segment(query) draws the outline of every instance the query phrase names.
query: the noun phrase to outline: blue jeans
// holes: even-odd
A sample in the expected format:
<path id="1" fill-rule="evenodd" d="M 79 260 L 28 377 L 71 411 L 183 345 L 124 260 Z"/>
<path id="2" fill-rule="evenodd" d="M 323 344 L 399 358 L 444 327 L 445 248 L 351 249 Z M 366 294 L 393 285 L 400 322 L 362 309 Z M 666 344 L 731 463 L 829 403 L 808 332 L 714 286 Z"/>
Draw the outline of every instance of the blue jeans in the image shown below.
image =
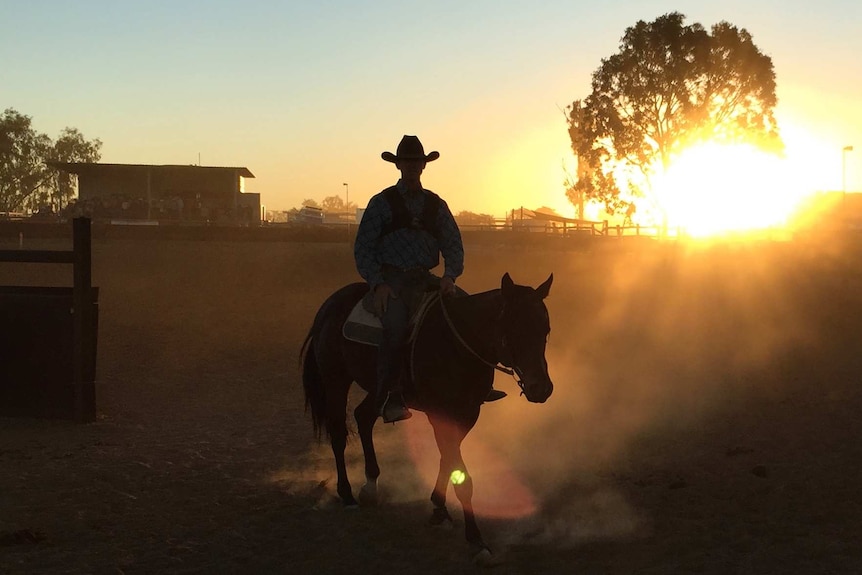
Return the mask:
<path id="1" fill-rule="evenodd" d="M 425 292 L 438 289 L 440 278 L 425 270 L 402 271 L 389 269 L 384 269 L 384 279 L 392 291 L 385 311 L 380 319 L 383 326 L 382 340 L 378 348 L 377 385 L 377 399 L 382 402 L 388 391 L 402 391 L 401 372 L 404 366 L 405 348 L 411 317 L 420 303 Z"/>

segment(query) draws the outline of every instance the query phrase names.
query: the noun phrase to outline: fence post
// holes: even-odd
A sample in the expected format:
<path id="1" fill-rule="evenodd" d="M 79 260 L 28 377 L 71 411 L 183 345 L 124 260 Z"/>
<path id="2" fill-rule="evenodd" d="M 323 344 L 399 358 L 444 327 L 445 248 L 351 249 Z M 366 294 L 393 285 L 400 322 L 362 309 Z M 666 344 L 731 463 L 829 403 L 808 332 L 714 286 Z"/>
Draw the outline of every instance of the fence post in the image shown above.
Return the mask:
<path id="1" fill-rule="evenodd" d="M 73 331 L 74 353 L 73 364 L 74 408 L 75 418 L 79 423 L 95 421 L 95 383 L 87 374 L 87 367 L 94 351 L 93 332 L 93 323 L 91 239 L 91 223 L 89 218 L 78 217 L 73 220 Z"/>

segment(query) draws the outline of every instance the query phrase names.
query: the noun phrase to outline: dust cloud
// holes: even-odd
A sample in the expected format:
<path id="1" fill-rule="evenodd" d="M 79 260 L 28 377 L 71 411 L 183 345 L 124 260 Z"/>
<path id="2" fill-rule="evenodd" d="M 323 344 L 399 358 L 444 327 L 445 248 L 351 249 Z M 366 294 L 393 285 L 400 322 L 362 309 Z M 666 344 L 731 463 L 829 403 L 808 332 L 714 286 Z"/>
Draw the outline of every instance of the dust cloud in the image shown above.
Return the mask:
<path id="1" fill-rule="evenodd" d="M 506 400 L 485 406 L 477 427 L 464 443 L 465 460 L 476 478 L 477 510 L 499 515 L 499 501 L 482 500 L 482 491 L 500 477 L 499 461 L 505 461 L 530 495 L 535 510 L 509 534 L 512 541 L 575 543 L 581 540 L 636 536 L 649 528 L 617 486 L 633 482 L 664 481 L 672 490 L 679 477 L 628 477 L 628 470 L 644 470 L 659 461 L 682 457 L 693 445 L 747 403 L 780 398 L 788 384 L 784 377 L 801 356 L 827 346 L 817 313 L 832 264 L 791 244 L 670 245 L 587 252 L 509 254 L 503 262 L 516 281 L 536 285 L 553 272 L 555 279 L 548 302 L 552 329 L 546 354 L 556 391 L 545 405 L 529 405 L 509 377 L 498 374 L 496 386 L 510 393 Z M 498 493 L 508 506 L 524 503 L 510 493 Z M 475 283 L 494 281 L 488 276 Z"/>

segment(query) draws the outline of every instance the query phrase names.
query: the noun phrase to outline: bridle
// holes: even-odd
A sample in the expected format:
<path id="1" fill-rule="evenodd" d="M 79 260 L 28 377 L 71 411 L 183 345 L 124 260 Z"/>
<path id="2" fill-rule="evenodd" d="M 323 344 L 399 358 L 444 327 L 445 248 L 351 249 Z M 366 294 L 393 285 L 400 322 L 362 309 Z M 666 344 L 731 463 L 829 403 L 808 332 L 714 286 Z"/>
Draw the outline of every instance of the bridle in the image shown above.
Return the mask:
<path id="1" fill-rule="evenodd" d="M 510 368 L 498 362 L 494 363 L 484 358 L 469 345 L 459 333 L 449 314 L 445 303 L 445 299 L 441 294 L 436 297 L 438 297 L 444 317 L 452 333 L 460 344 L 477 359 L 489 367 L 513 377 L 521 390 L 521 395 L 524 395 L 524 384 L 522 380 L 523 376 L 522 372 L 515 364 Z M 505 335 L 502 335 L 500 343 L 500 347 L 504 349 L 507 347 Z M 502 310 L 500 315 L 502 317 Z"/>

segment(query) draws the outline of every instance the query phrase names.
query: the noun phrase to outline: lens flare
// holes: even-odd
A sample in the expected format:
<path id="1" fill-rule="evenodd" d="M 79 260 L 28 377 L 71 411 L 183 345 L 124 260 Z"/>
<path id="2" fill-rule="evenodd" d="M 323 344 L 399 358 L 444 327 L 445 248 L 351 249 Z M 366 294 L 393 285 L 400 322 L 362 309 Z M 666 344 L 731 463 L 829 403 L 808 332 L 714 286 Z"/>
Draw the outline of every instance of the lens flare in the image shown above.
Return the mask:
<path id="1" fill-rule="evenodd" d="M 474 510 L 479 517 L 511 518 L 528 517 L 537 511 L 536 497 L 513 466 L 513 462 L 504 457 L 484 442 L 481 431 L 475 429 L 462 446 L 463 459 L 469 467 L 469 479 L 478 483 L 473 494 Z M 404 437 L 410 457 L 421 481 L 415 498 L 425 500 L 428 494 L 435 486 L 435 481 L 440 471 L 440 456 L 431 425 L 406 425 Z M 466 469 L 462 468 L 443 476 L 454 486 L 464 485 L 468 478 Z M 438 421 L 437 426 L 446 434 L 446 422 Z"/>

